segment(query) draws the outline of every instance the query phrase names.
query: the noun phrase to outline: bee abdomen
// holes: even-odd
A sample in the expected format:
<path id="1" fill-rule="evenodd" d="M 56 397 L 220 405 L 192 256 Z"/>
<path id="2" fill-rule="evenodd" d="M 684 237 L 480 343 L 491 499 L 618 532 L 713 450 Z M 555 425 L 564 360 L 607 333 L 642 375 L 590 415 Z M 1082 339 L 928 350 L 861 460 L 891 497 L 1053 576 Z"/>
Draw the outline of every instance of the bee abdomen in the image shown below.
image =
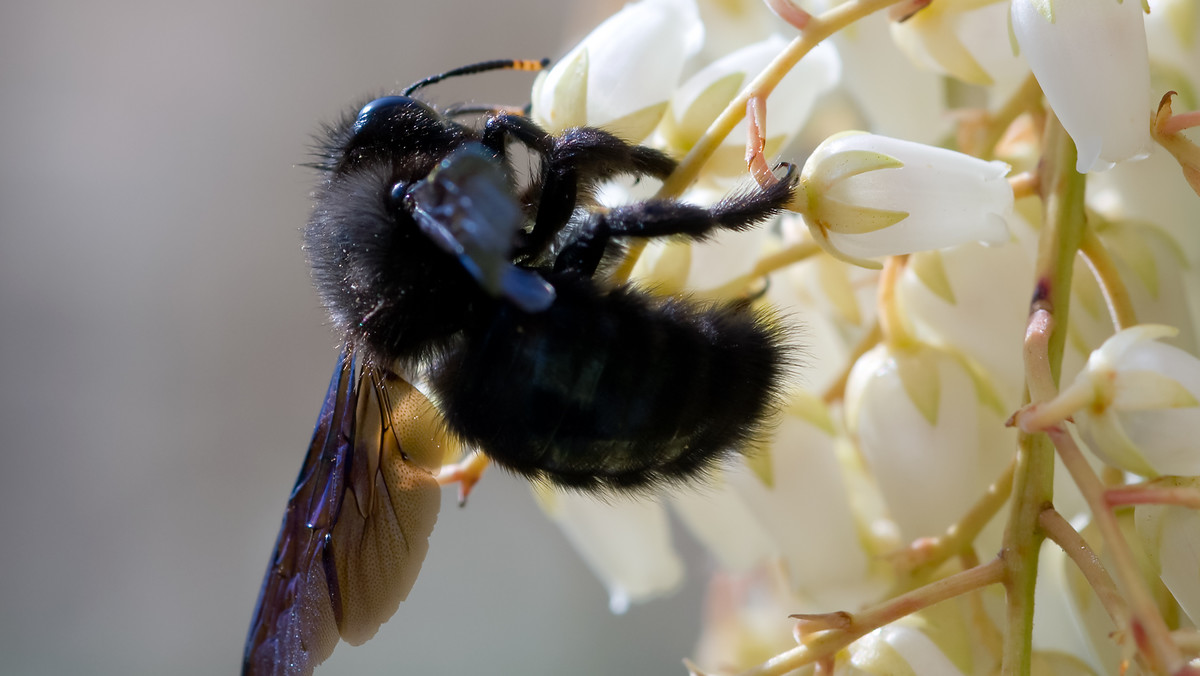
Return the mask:
<path id="1" fill-rule="evenodd" d="M 559 300 L 544 313 L 526 314 L 513 309 L 501 309 L 488 329 L 477 332 L 439 368 L 434 382 L 450 427 L 504 466 L 529 477 L 571 487 L 623 489 L 686 481 L 746 446 L 758 434 L 772 409 L 787 360 L 779 327 L 742 305 L 704 306 L 683 301 L 653 299 L 637 291 L 622 289 L 603 294 L 584 284 L 556 283 Z"/>

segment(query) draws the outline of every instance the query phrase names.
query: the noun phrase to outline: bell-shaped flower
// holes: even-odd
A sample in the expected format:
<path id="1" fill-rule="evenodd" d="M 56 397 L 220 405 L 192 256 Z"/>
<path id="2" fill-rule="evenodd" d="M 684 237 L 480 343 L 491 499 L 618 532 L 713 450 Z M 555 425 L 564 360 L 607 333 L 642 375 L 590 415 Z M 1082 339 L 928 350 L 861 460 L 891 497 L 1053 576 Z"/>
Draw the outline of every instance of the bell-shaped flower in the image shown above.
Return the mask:
<path id="1" fill-rule="evenodd" d="M 1007 22 L 1002 13 L 1007 11 L 1005 6 L 993 0 L 939 0 L 927 4 L 908 17 L 891 23 L 891 32 L 898 46 L 916 63 L 935 71 L 944 73 L 968 83 L 987 86 L 994 84 L 996 75 L 1012 75 L 1021 61 L 1013 57 L 1007 33 Z"/>
<path id="2" fill-rule="evenodd" d="M 737 575 L 721 571 L 714 573 L 708 582 L 702 620 L 702 629 L 692 661 L 700 668 L 695 674 L 739 673 L 795 646 L 791 622 L 780 621 L 790 614 L 805 611 L 805 600 L 793 593 L 777 566 L 763 566 L 747 574 Z"/>
<path id="3" fill-rule="evenodd" d="M 995 244 L 1009 240 L 1006 219 L 1013 209 L 1013 192 L 1005 177 L 1010 167 L 1002 162 L 989 162 L 950 150 L 862 132 L 844 132 L 827 138 L 805 162 L 796 199 L 789 206 L 802 215 L 815 240 L 833 256 L 864 267 L 880 267 L 868 258 L 942 248 L 975 240 Z"/>
<path id="4" fill-rule="evenodd" d="M 1136 527 L 1144 548 L 1162 581 L 1194 624 L 1200 621 L 1200 511 L 1179 505 L 1146 504 L 1135 507 Z M 1200 477 L 1167 477 L 1154 483 L 1156 488 L 1200 488 Z"/>
<path id="5" fill-rule="evenodd" d="M 851 370 L 845 396 L 847 425 L 874 475 L 887 508 L 904 541 L 941 534 L 955 522 L 999 475 L 1011 455 L 1011 438 L 1005 443 L 1003 428 L 1003 406 L 989 387 L 960 357 L 941 349 L 921 344 L 893 347 L 885 342 L 863 355 Z"/>
<path id="6" fill-rule="evenodd" d="M 1131 0 L 1014 0 L 1011 4 L 1012 30 L 1019 45 L 1052 108 L 1078 149 L 1077 170 L 1082 173 L 1107 170 L 1120 161 L 1145 158 L 1150 148 L 1149 121 L 1152 108 L 1149 62 L 1142 3 Z"/>
<path id="7" fill-rule="evenodd" d="M 874 630 L 851 644 L 846 650 L 849 659 L 835 667 L 834 676 L 865 676 L 879 674 L 920 674 L 924 676 L 962 676 L 972 673 L 971 648 L 967 631 L 969 623 L 960 611 L 949 604 L 942 604 L 919 614 Z"/>
<path id="8" fill-rule="evenodd" d="M 881 11 L 857 21 L 851 29 L 840 31 L 831 38 L 839 50 L 843 66 L 842 86 L 851 96 L 865 120 L 857 125 L 843 124 L 841 128 L 855 126 L 877 133 L 928 143 L 935 142 L 950 130 L 951 122 L 945 101 L 943 76 L 927 69 L 917 67 L 898 47 L 889 34 L 890 22 Z"/>
<path id="9" fill-rule="evenodd" d="M 552 133 L 583 125 L 603 127 L 628 140 L 639 141 L 647 137 L 658 124 L 667 107 L 670 94 L 678 85 L 685 63 L 702 46 L 704 30 L 694 0 L 641 0 L 625 7 L 600 25 L 555 65 L 535 82 L 531 98 L 533 119 Z"/>
<path id="10" fill-rule="evenodd" d="M 861 606 L 881 593 L 886 582 L 872 565 L 885 547 L 862 537 L 870 528 L 852 508 L 851 482 L 841 460 L 843 456 L 829 411 L 816 396 L 798 391 L 788 403 L 770 446 L 748 457 L 744 464 L 728 472 L 728 481 L 770 536 L 778 554 L 783 558 L 792 588 L 819 608 Z"/>
<path id="11" fill-rule="evenodd" d="M 910 257 L 897 286 L 897 294 L 906 314 L 922 336 L 937 344 L 947 345 L 979 362 L 986 370 L 1008 409 L 1016 409 L 1025 385 L 1022 352 L 1023 331 L 1013 328 L 1023 326 L 1028 315 L 1029 297 L 1027 282 L 1033 275 L 1033 229 L 1022 226 L 1013 228 L 1021 237 L 992 248 L 970 243 L 948 249 L 919 252 Z"/>
<path id="12" fill-rule="evenodd" d="M 675 93 L 660 130 L 673 154 L 682 155 L 689 151 L 733 98 L 787 46 L 788 41 L 777 34 L 738 50 L 708 65 L 683 83 Z M 818 98 L 836 84 L 840 76 L 840 60 L 833 43 L 823 42 L 806 55 L 778 84 L 767 99 L 764 156 L 776 156 L 799 131 L 809 116 Z M 716 150 L 704 169 L 711 175 L 727 177 L 744 175 L 746 169 L 745 154 L 747 120 L 743 119 Z"/>
<path id="13" fill-rule="evenodd" d="M 1062 390 L 1055 399 L 1031 407 L 1017 416 L 1017 422 L 1026 430 L 1037 430 L 1073 414 L 1081 437 L 1096 455 L 1109 465 L 1144 476 L 1173 475 L 1200 475 L 1200 449 L 1196 444 L 1200 432 L 1200 360 L 1181 349 L 1155 340 L 1175 335 L 1175 328 L 1158 325 L 1138 325 L 1115 334 L 1089 356 L 1088 361 L 1071 386 Z"/>
<path id="14" fill-rule="evenodd" d="M 559 525 L 568 539 L 608 590 L 611 611 L 618 614 L 625 612 L 631 604 L 648 601 L 675 591 L 682 583 L 684 572 L 683 564 L 672 543 L 666 509 L 659 502 L 643 499 L 609 497 L 602 499 L 582 494 L 536 487 L 535 494 L 545 513 Z"/>

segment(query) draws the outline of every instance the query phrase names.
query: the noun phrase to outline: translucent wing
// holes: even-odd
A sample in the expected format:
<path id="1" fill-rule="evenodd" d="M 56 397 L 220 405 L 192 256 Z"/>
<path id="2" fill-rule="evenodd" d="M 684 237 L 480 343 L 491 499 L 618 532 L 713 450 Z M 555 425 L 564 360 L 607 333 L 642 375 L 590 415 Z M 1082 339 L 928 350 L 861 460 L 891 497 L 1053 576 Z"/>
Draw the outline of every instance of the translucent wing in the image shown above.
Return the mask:
<path id="1" fill-rule="evenodd" d="M 389 371 L 359 361 L 348 347 L 341 355 L 324 402 L 304 464 L 290 498 L 249 631 L 243 661 L 243 676 L 308 674 L 331 654 L 340 636 L 355 645 L 368 640 L 395 611 L 413 585 L 423 561 L 440 504 L 439 488 L 433 475 L 449 442 L 430 403 L 411 385 Z"/>

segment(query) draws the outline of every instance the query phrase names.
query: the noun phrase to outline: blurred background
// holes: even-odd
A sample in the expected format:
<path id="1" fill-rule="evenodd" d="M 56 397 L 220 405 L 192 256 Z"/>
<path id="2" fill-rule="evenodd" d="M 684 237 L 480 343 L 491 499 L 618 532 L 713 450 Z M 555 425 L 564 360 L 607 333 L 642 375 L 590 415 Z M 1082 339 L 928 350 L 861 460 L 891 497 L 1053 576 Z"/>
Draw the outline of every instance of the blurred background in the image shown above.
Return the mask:
<path id="1" fill-rule="evenodd" d="M 314 173 L 302 167 L 312 132 L 355 102 L 451 67 L 491 58 L 559 56 L 615 5 L 594 2 L 582 16 L 555 2 L 304 0 L 93 3 L 46 0 L 4 4 L 0 13 L 0 488 L 4 543 L 0 548 L 0 674 L 231 674 L 238 671 L 248 623 L 289 491 L 301 462 L 339 347 L 310 284 L 300 242 Z M 356 649 L 343 644 L 317 674 L 681 674 L 700 626 L 703 559 L 680 595 L 612 616 L 604 590 L 534 503 L 524 482 L 492 471 L 460 511 L 449 488 L 423 571 L 409 599 L 373 641 Z M 532 78 L 529 74 L 499 73 L 448 83 L 429 92 L 438 102 L 526 103 Z"/>

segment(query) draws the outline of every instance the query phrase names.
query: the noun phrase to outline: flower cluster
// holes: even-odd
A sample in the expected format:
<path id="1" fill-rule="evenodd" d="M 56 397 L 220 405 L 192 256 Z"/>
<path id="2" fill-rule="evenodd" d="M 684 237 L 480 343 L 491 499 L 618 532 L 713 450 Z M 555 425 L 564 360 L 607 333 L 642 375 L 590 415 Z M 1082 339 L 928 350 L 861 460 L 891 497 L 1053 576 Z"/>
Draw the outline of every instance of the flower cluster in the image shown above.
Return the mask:
<path id="1" fill-rule="evenodd" d="M 819 674 L 1034 674 L 1200 673 L 1200 557 L 1200 366 L 1192 305 L 1200 286 L 1192 268 L 1200 253 L 1200 152 L 1189 135 L 1200 101 L 1200 4 L 1193 0 L 1134 0 L 847 0 L 795 4 L 792 0 L 638 0 L 609 18 L 537 79 L 530 116 L 552 132 L 588 124 L 664 150 L 681 161 L 658 195 L 709 204 L 742 182 L 778 180 L 765 167 L 780 161 L 803 165 L 791 210 L 771 226 L 698 244 L 667 242 L 632 250 L 622 273 L 655 292 L 767 304 L 797 327 L 806 359 L 770 439 L 697 491 L 673 491 L 650 501 L 541 491 L 539 499 L 607 586 L 614 613 L 675 589 L 686 572 L 670 538 L 670 513 L 711 551 L 719 564 L 693 672 L 734 674 L 769 660 L 759 673 L 789 673 L 808 664 Z M 646 186 L 612 185 L 600 199 L 619 200 Z"/>

